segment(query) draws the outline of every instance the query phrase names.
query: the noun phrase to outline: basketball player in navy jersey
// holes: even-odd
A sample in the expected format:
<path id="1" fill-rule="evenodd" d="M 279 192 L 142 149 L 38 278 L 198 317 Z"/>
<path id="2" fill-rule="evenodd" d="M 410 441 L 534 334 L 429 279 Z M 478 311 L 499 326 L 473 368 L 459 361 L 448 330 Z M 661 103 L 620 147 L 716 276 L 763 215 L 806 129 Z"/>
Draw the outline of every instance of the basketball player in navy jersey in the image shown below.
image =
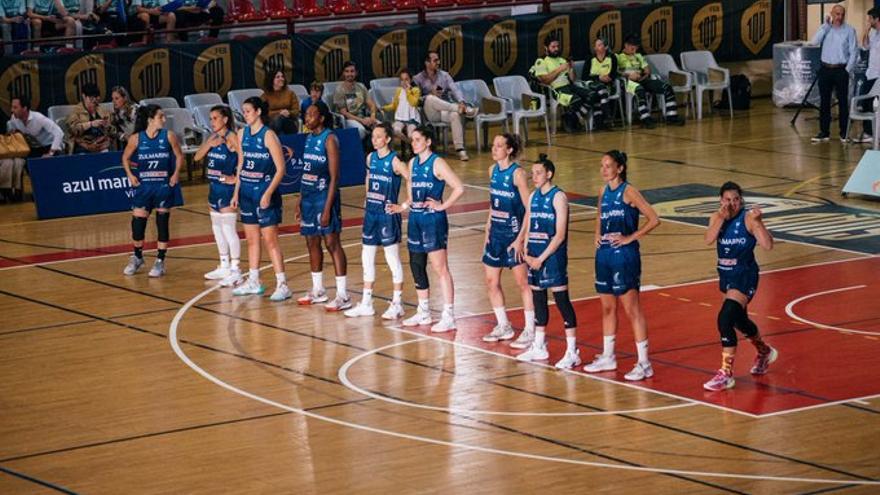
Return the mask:
<path id="1" fill-rule="evenodd" d="M 323 284 L 323 255 L 322 240 L 333 260 L 336 277 L 336 297 L 323 307 L 328 311 L 340 311 L 350 308 L 352 304 L 346 288 L 347 259 L 339 238 L 342 229 L 341 208 L 341 198 L 339 188 L 339 143 L 331 128 L 333 123 L 332 116 L 326 106 L 311 105 L 306 111 L 305 120 L 306 127 L 311 130 L 306 139 L 303 155 L 303 168 L 300 191 L 300 200 L 296 207 L 295 215 L 300 221 L 300 232 L 305 238 L 309 253 L 312 282 L 312 289 L 296 301 L 302 305 L 318 304 L 328 300 Z"/>
<path id="2" fill-rule="evenodd" d="M 247 126 L 238 131 L 239 151 L 238 178 L 230 207 L 239 209 L 248 244 L 249 276 L 245 282 L 233 290 L 233 296 L 261 295 L 265 290 L 259 279 L 259 265 L 261 257 L 261 238 L 270 257 L 276 280 L 276 288 L 270 297 L 271 301 L 282 301 L 291 297 L 292 293 L 287 285 L 282 252 L 278 239 L 278 229 L 282 216 L 282 199 L 278 188 L 286 171 L 281 145 L 277 136 L 268 126 L 268 104 L 259 97 L 250 97 L 242 104 L 242 112 Z"/>
<path id="3" fill-rule="evenodd" d="M 755 259 L 754 250 L 757 245 L 766 250 L 772 250 L 773 238 L 763 223 L 761 210 L 756 207 L 745 209 L 740 186 L 732 182 L 726 182 L 720 189 L 720 207 L 710 218 L 709 227 L 704 237 L 707 244 L 716 243 L 718 260 L 719 288 L 725 295 L 722 307 L 718 315 L 718 328 L 721 336 L 722 354 L 722 365 L 713 378 L 703 384 L 705 390 L 718 391 L 732 388 L 735 384 L 733 371 L 737 342 L 737 329 L 756 347 L 757 354 L 750 372 L 754 375 L 763 375 L 778 356 L 777 350 L 764 342 L 755 323 L 748 316 L 748 304 L 755 294 L 758 285 L 759 267 Z"/>
<path id="4" fill-rule="evenodd" d="M 491 151 L 495 164 L 489 168 L 490 186 L 490 211 L 486 224 L 486 234 L 482 259 L 489 298 L 498 323 L 491 332 L 482 338 L 486 343 L 513 339 L 514 331 L 507 317 L 504 294 L 501 287 L 501 273 L 504 268 L 511 269 L 522 297 L 525 327 L 519 338 L 510 345 L 516 348 L 527 348 L 534 337 L 534 307 L 528 281 L 528 270 L 523 260 L 525 233 L 523 222 L 526 208 L 525 201 L 529 196 L 528 181 L 525 170 L 514 161 L 522 150 L 522 143 L 519 135 L 503 134 L 495 137 Z"/>
<path id="5" fill-rule="evenodd" d="M 627 153 L 612 149 L 601 158 L 601 177 L 605 183 L 599 191 L 599 207 L 595 237 L 596 254 L 595 265 L 595 286 L 601 300 L 603 327 L 603 353 L 596 356 L 595 360 L 583 368 L 587 373 L 616 370 L 617 365 L 614 349 L 617 326 L 617 303 L 621 303 L 633 329 L 637 350 L 638 360 L 633 369 L 623 377 L 627 380 L 636 381 L 651 377 L 654 373 L 648 357 L 648 343 L 646 323 L 639 299 L 641 268 L 639 241 L 660 224 L 658 215 L 638 190 L 627 182 Z M 646 223 L 639 229 L 639 217 L 640 213 L 647 219 Z"/>
<path id="6" fill-rule="evenodd" d="M 399 318 L 404 314 L 402 305 L 403 271 L 399 250 L 399 244 L 401 240 L 401 207 L 398 202 L 401 179 L 407 180 L 408 174 L 407 165 L 389 148 L 393 135 L 392 125 L 383 121 L 372 130 L 372 144 L 376 151 L 368 155 L 368 171 L 366 179 L 366 188 L 365 213 L 362 236 L 362 260 L 364 285 L 362 301 L 356 306 L 344 313 L 347 317 L 371 316 L 375 314 L 372 302 L 372 295 L 375 278 L 375 258 L 379 246 L 383 246 L 386 261 L 392 274 L 393 290 L 393 298 L 387 310 L 383 314 L 381 318 L 391 320 Z"/>
<path id="7" fill-rule="evenodd" d="M 428 127 L 421 126 L 411 133 L 411 144 L 415 156 L 410 160 L 408 189 L 410 202 L 404 203 L 404 210 L 411 208 L 409 216 L 407 233 L 411 267 L 418 297 L 418 307 L 416 313 L 402 322 L 404 326 L 428 325 L 433 322 L 429 307 L 429 282 L 427 272 L 427 265 L 429 261 L 435 273 L 439 276 L 444 298 L 444 305 L 440 320 L 431 327 L 431 332 L 447 332 L 456 329 L 454 313 L 454 287 L 447 256 L 448 226 L 447 211 L 464 194 L 464 188 L 462 182 L 445 161 L 432 152 L 433 133 Z M 444 188 L 448 184 L 452 192 L 447 199 L 443 200 Z"/>
<path id="8" fill-rule="evenodd" d="M 547 288 L 553 293 L 557 308 L 563 319 L 567 344 L 565 355 L 554 365 L 560 369 L 569 369 L 581 363 L 576 344 L 576 314 L 569 298 L 567 268 L 567 239 L 569 219 L 569 210 L 567 198 L 564 192 L 552 183 L 556 166 L 542 153 L 537 162 L 532 165 L 532 180 L 536 188 L 531 195 L 525 217 L 527 248 L 524 258 L 530 269 L 529 280 L 535 311 L 535 336 L 529 349 L 517 356 L 520 361 L 541 361 L 549 358 L 545 338 L 545 332 L 549 319 Z"/>
<path id="9" fill-rule="evenodd" d="M 135 131 L 129 139 L 122 157 L 122 164 L 134 191 L 132 202 L 132 219 L 131 226 L 134 251 L 123 271 L 125 275 L 133 275 L 144 265 L 143 254 L 143 247 L 147 222 L 150 212 L 155 208 L 158 237 L 158 249 L 157 258 L 149 273 L 149 277 L 162 277 L 166 272 L 165 259 L 170 237 L 170 210 L 174 196 L 174 189 L 179 183 L 179 172 L 183 164 L 183 155 L 177 136 L 164 128 L 166 117 L 158 105 L 147 105 L 138 108 L 136 116 Z"/>
<path id="10" fill-rule="evenodd" d="M 237 217 L 236 211 L 231 205 L 237 179 L 238 155 L 238 140 L 235 130 L 234 120 L 231 109 L 224 105 L 218 105 L 211 108 L 210 114 L 211 136 L 203 142 L 193 157 L 195 161 L 207 160 L 206 167 L 209 184 L 209 201 L 212 229 L 220 258 L 220 265 L 214 270 L 203 275 L 207 280 L 220 280 L 220 285 L 226 287 L 231 286 L 240 280 L 240 240 L 236 229 Z"/>

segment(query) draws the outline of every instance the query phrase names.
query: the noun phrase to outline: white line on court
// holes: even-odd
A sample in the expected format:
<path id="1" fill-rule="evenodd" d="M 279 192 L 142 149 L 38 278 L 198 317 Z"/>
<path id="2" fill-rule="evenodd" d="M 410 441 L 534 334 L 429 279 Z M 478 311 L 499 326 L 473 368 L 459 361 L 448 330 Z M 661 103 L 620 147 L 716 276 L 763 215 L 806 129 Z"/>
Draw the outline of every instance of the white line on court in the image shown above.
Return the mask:
<path id="1" fill-rule="evenodd" d="M 817 328 L 847 333 L 878 336 L 880 332 L 876 332 L 844 328 L 815 322 L 802 317 L 798 315 L 794 312 L 794 307 L 798 304 L 812 298 L 824 295 L 865 288 L 868 285 L 858 285 L 828 290 L 812 293 L 793 300 L 786 305 L 785 310 L 786 314 L 791 318 L 806 324 Z"/>

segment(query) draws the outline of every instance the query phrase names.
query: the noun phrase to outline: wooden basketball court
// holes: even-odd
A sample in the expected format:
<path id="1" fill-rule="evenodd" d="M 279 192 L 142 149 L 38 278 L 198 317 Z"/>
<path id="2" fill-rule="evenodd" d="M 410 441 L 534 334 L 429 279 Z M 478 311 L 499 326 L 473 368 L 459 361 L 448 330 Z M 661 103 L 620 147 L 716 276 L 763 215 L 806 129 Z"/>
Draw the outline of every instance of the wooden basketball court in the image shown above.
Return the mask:
<path id="1" fill-rule="evenodd" d="M 0 494 L 78 493 L 677 493 L 862 494 L 880 493 L 880 382 L 876 364 L 880 343 L 877 201 L 839 195 L 865 146 L 808 143 L 817 123 L 802 118 L 796 130 L 787 125 L 791 114 L 758 99 L 752 110 L 730 119 L 718 115 L 677 127 L 556 136 L 552 148 L 539 141 L 544 132 L 533 127 L 523 163 L 546 151 L 559 167 L 556 182 L 573 197 L 569 255 L 572 299 L 577 299 L 581 356 L 589 359 L 601 346 L 600 314 L 593 285 L 595 211 L 590 205 L 600 186 L 599 159 L 604 151 L 618 147 L 631 155 L 629 178 L 659 210 L 665 222 L 642 242 L 644 298 L 656 376 L 642 384 L 623 383 L 635 350 L 624 317 L 618 337 L 619 371 L 594 376 L 515 361 L 505 344 L 485 344 L 478 338 L 493 326 L 480 260 L 487 208 L 487 152 L 466 163 L 449 160 L 469 186 L 451 217 L 450 254 L 460 329 L 453 335 L 436 335 L 371 318 L 353 320 L 312 307 L 254 297 L 236 298 L 201 277 L 217 264 L 204 183 L 184 187 L 186 205 L 172 213 L 173 247 L 164 279 L 121 275 L 129 250 L 129 213 L 36 222 L 32 203 L 0 207 Z M 721 299 L 715 279 L 715 248 L 702 243 L 704 212 L 725 180 L 739 181 L 753 201 L 761 202 L 778 243 L 773 251 L 757 253 L 764 272 L 751 312 L 767 338 L 782 354 L 766 376 L 753 379 L 748 372 L 754 350 L 743 344 L 736 367 L 737 387 L 719 395 L 700 388 L 720 360 L 715 318 Z M 344 242 L 349 261 L 349 286 L 359 298 L 362 187 L 343 190 Z M 304 240 L 290 227 L 282 241 L 291 288 L 301 294 L 310 284 Z M 390 297 L 390 274 L 379 255 L 375 298 Z M 503 277 L 513 323 L 522 322 L 515 282 Z M 551 360 L 561 352 L 559 317 L 553 309 L 550 328 Z M 416 299 L 408 272 L 404 299 L 410 312 Z M 293 225 L 291 198 L 287 197 L 284 226 Z M 333 281 L 329 256 L 325 261 L 325 279 Z"/>

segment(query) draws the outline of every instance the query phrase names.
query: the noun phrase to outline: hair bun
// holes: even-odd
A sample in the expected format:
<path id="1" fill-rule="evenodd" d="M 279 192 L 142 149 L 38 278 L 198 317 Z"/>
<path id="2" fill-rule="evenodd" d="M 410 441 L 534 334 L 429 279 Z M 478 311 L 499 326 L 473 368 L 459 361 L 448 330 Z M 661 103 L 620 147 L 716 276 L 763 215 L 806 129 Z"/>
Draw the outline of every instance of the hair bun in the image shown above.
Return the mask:
<path id="1" fill-rule="evenodd" d="M 547 159 L 548 157 L 549 156 L 545 153 L 540 153 L 539 156 L 538 161 L 543 161 Z"/>

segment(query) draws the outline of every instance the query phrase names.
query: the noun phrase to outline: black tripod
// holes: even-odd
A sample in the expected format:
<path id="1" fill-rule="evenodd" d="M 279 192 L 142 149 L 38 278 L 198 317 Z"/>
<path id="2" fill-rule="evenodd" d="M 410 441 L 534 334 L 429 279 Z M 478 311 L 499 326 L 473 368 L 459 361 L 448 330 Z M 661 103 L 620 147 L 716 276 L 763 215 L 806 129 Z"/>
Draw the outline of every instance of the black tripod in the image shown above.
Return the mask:
<path id="1" fill-rule="evenodd" d="M 814 109 L 818 109 L 817 107 L 808 101 L 809 97 L 813 90 L 819 78 L 817 73 L 807 91 L 806 92 L 798 109 L 793 117 L 790 122 L 790 125 L 793 126 L 796 124 L 796 121 L 804 107 L 809 107 Z"/>

